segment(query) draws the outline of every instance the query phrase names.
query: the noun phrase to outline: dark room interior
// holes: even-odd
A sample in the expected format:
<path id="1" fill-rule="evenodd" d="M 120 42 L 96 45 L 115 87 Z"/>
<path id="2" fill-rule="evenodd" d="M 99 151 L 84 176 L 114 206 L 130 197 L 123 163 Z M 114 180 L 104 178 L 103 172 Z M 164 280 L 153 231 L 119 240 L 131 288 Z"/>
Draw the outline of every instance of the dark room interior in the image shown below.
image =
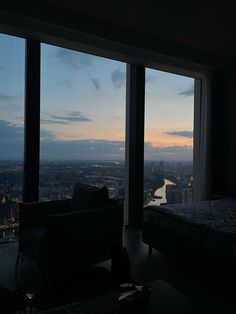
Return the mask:
<path id="1" fill-rule="evenodd" d="M 234 313 L 236 309 L 236 165 L 235 159 L 236 111 L 235 99 L 236 69 L 236 13 L 233 2 L 193 2 L 186 5 L 178 2 L 146 0 L 136 1 L 78 1 L 68 0 L 14 1 L 8 0 L 0 3 L 0 256 L 0 313 Z"/>

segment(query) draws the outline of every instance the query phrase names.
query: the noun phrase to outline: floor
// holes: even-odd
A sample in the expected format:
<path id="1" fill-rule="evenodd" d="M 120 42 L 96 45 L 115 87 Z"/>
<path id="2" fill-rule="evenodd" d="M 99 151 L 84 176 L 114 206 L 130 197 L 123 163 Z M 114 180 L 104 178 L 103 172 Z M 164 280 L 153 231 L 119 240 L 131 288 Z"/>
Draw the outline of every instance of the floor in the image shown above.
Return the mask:
<path id="1" fill-rule="evenodd" d="M 229 313 L 235 306 L 231 298 L 222 293 L 221 289 L 216 288 L 212 283 L 208 281 L 196 271 L 186 267 L 184 263 L 171 259 L 157 251 L 153 250 L 152 256 L 149 256 L 148 251 L 148 246 L 142 242 L 142 238 L 141 231 L 137 229 L 130 229 L 126 228 L 124 231 L 124 245 L 127 249 L 129 253 L 131 265 L 131 279 L 142 283 L 148 285 L 148 282 L 160 279 L 164 280 L 166 282 L 186 296 L 195 301 L 203 307 L 209 309 L 209 313 Z M 6 244 L 0 245 L 0 286 L 13 290 L 16 289 L 15 276 L 15 265 L 17 254 L 17 242 Z M 104 265 L 109 268 L 109 264 L 105 263 Z"/>
<path id="2" fill-rule="evenodd" d="M 145 283 L 159 279 L 163 280 L 175 288 L 184 295 L 192 300 L 196 301 L 203 310 L 207 309 L 207 313 L 235 313 L 236 307 L 235 298 L 228 295 L 227 287 L 219 287 L 213 283 L 197 270 L 192 268 L 183 261 L 171 259 L 154 249 L 151 258 L 148 253 L 148 246 L 142 242 L 142 235 L 140 230 L 128 230 L 125 239 L 125 244 L 130 254 L 132 269 L 132 277 L 136 280 Z"/>
<path id="3" fill-rule="evenodd" d="M 18 248 L 18 242 L 10 242 L 8 243 L 1 243 L 0 246 L 0 286 L 7 288 L 12 290 L 16 288 L 15 279 L 15 267 Z"/>

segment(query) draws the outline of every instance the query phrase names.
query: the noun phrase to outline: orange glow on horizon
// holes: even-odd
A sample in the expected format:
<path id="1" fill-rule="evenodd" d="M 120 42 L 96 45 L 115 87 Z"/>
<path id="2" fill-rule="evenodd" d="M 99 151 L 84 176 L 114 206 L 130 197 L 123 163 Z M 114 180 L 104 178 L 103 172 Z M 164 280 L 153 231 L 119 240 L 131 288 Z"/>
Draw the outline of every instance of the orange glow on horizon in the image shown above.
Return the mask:
<path id="1" fill-rule="evenodd" d="M 156 139 L 146 137 L 145 139 L 145 143 L 150 143 L 152 147 L 156 148 L 159 147 L 180 146 L 193 147 L 193 139 L 189 138 L 179 137 L 175 137 L 161 138 L 157 141 Z M 101 137 L 99 134 L 91 136 L 92 137 L 86 136 L 81 137 L 71 134 L 67 134 L 63 133 L 65 134 L 56 134 L 54 138 L 54 140 L 70 141 L 84 141 L 82 140 L 94 142 L 95 141 L 103 141 L 101 140 L 108 141 L 125 141 L 124 137 L 115 135 L 109 135 Z"/>
<path id="2" fill-rule="evenodd" d="M 177 146 L 188 146 L 193 147 L 193 139 L 191 138 L 184 137 L 170 136 L 166 136 L 158 137 L 158 141 L 157 142 L 157 137 L 155 138 L 146 136 L 145 139 L 145 143 L 151 143 L 152 147 L 158 147 Z"/>
<path id="3" fill-rule="evenodd" d="M 117 127 L 115 129 L 109 128 L 105 128 L 92 126 L 89 128 L 84 126 L 80 128 L 80 126 L 74 126 L 70 125 L 61 127 L 57 125 L 47 126 L 47 130 L 52 134 L 52 139 L 56 141 L 79 141 L 83 140 L 88 141 L 98 141 L 102 140 L 109 141 L 125 141 L 124 129 Z M 156 129 L 155 132 L 150 132 L 145 134 L 145 143 L 150 143 L 152 147 L 157 148 L 157 147 L 180 146 L 193 147 L 193 138 L 181 136 L 171 135 L 166 134 Z"/>

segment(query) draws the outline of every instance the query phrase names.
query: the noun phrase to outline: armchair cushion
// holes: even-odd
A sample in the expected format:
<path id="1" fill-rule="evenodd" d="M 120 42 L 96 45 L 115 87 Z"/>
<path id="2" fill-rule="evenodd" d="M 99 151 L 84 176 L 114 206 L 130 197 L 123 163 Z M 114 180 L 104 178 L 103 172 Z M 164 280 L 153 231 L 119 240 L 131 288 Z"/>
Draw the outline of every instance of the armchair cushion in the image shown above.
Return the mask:
<path id="1" fill-rule="evenodd" d="M 106 207 L 108 204 L 109 197 L 107 188 L 108 187 L 104 186 L 100 188 L 95 186 L 86 185 L 78 182 L 79 183 L 76 183 L 74 188 L 71 203 L 71 210 L 73 211 L 90 209 L 97 208 Z"/>

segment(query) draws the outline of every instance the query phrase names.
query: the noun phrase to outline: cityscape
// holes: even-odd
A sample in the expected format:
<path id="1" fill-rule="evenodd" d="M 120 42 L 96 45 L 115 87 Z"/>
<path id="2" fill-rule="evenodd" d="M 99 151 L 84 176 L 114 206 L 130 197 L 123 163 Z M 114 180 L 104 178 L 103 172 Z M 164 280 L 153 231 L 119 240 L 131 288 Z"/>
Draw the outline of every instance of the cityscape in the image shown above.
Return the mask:
<path id="1" fill-rule="evenodd" d="M 39 196 L 40 201 L 58 200 L 72 197 L 73 189 L 75 182 L 80 182 L 91 185 L 101 186 L 106 185 L 109 192 L 109 197 L 119 199 L 124 201 L 125 193 L 125 165 L 124 161 L 101 161 L 97 162 L 91 161 L 45 161 L 41 163 L 40 171 Z M 145 161 L 144 166 L 144 191 L 143 193 L 144 205 L 150 204 L 179 203 L 187 202 L 192 200 L 192 186 L 193 182 L 192 161 Z M 23 163 L 19 161 L 1 161 L 0 166 L 0 241 L 11 241 L 18 239 L 19 213 L 18 202 L 22 201 Z"/>

